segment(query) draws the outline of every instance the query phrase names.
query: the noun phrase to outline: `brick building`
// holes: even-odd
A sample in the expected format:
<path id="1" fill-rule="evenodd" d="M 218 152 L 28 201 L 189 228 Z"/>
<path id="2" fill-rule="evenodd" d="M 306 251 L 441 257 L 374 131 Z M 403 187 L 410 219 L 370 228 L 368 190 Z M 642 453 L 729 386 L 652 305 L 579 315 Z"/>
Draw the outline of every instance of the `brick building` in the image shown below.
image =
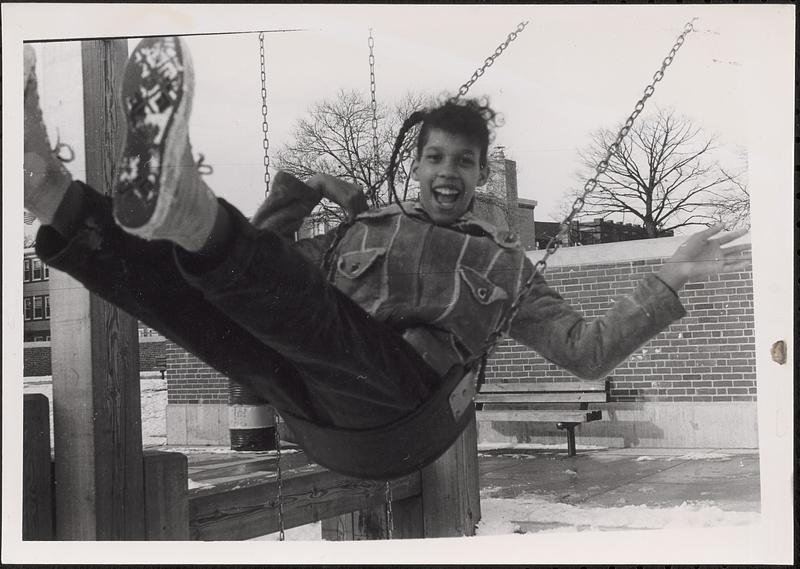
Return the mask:
<path id="1" fill-rule="evenodd" d="M 485 186 L 477 189 L 475 196 L 475 205 L 473 211 L 477 216 L 490 222 L 497 227 L 512 231 L 518 235 L 524 250 L 536 250 L 536 241 L 534 212 L 537 202 L 533 200 L 519 198 L 518 193 L 516 162 L 505 157 L 504 148 L 500 145 L 491 154 L 489 158 L 489 178 Z"/>
<path id="2" fill-rule="evenodd" d="M 24 317 L 23 328 L 23 342 L 40 342 L 50 340 L 50 306 L 49 283 L 49 268 L 37 257 L 33 248 L 25 248 L 23 252 L 23 305 Z"/>
<path id="3" fill-rule="evenodd" d="M 567 238 L 560 243 L 565 246 L 584 245 L 590 245 L 644 239 L 648 238 L 645 227 L 597 218 L 591 221 L 583 220 L 576 220 L 572 223 Z M 535 235 L 536 249 L 545 249 L 550 239 L 558 234 L 560 223 L 556 222 L 535 222 Z M 673 237 L 674 232 L 670 230 L 659 237 Z"/>
<path id="4" fill-rule="evenodd" d="M 604 409 L 604 420 L 583 425 L 578 430 L 579 443 L 616 447 L 704 447 L 757 448 L 756 389 L 752 274 L 750 270 L 727 274 L 686 285 L 679 296 L 688 314 L 644 346 L 610 375 L 611 392 L 610 403 L 592 406 Z M 612 304 L 615 298 L 630 292 L 641 277 L 658 269 L 685 238 L 673 237 L 560 249 L 548 262 L 547 280 L 562 296 L 589 318 L 602 315 Z M 541 382 L 569 381 L 575 378 L 513 340 L 504 340 L 488 363 L 486 382 L 536 381 Z M 480 441 L 563 443 L 564 434 L 549 423 L 480 423 Z M 545 251 L 528 253 L 534 263 Z"/>
<path id="5" fill-rule="evenodd" d="M 51 355 L 50 298 L 49 290 L 50 270 L 38 257 L 33 247 L 27 247 L 23 252 L 23 377 L 52 375 Z M 155 371 L 164 369 L 165 361 L 165 338 L 140 322 L 139 327 L 139 355 L 141 371 Z"/>

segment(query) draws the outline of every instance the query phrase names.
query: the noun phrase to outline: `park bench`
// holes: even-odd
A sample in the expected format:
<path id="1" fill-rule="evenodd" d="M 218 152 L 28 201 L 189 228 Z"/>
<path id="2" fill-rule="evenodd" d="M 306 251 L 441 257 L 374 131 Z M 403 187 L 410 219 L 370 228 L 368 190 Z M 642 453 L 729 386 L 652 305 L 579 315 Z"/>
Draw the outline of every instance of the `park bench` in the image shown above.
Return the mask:
<path id="1" fill-rule="evenodd" d="M 488 383 L 483 385 L 475 399 L 478 421 L 534 422 L 555 422 L 557 429 L 567 431 L 568 456 L 576 455 L 575 436 L 575 428 L 581 424 L 602 419 L 602 410 L 588 408 L 588 403 L 604 403 L 608 401 L 609 391 L 609 381 L 599 382 L 570 382 L 548 383 L 523 382 L 519 383 Z M 568 404 L 573 408 L 564 408 Z"/>

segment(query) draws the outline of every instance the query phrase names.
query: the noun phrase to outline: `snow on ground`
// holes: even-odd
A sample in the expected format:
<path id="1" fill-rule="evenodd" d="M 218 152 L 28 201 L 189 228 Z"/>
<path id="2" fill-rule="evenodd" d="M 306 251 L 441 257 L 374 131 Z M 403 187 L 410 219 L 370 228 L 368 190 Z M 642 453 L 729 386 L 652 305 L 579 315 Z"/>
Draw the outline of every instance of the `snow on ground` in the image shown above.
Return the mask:
<path id="1" fill-rule="evenodd" d="M 721 462 L 732 460 L 732 456 L 728 454 L 711 451 L 699 451 L 682 455 L 668 456 L 661 455 L 657 456 L 653 456 L 645 455 L 637 457 L 635 461 L 640 462 L 657 460 L 662 461 L 668 461 L 679 460 L 683 461 L 692 460 L 701 460 Z"/>
<path id="2" fill-rule="evenodd" d="M 679 506 L 661 508 L 644 505 L 615 507 L 601 506 L 573 505 L 556 502 L 554 497 L 538 495 L 521 495 L 513 499 L 490 498 L 492 489 L 485 489 L 481 494 L 481 510 L 482 518 L 478 525 L 477 535 L 481 536 L 548 531 L 553 532 L 571 532 L 589 530 L 652 529 L 668 528 L 737 526 L 758 523 L 759 513 L 725 511 L 710 503 L 698 502 L 685 502 Z"/>
<path id="3" fill-rule="evenodd" d="M 140 376 L 141 397 L 142 433 L 142 443 L 146 446 L 166 444 L 166 416 L 167 394 L 166 380 L 161 379 L 160 372 L 142 372 Z M 41 393 L 48 398 L 50 405 L 50 420 L 51 448 L 54 443 L 52 383 L 52 376 L 24 377 L 23 394 Z"/>
<path id="4" fill-rule="evenodd" d="M 286 541 L 321 541 L 321 522 L 314 523 L 285 530 L 284 535 Z M 250 539 L 249 541 L 279 541 L 279 533 L 274 533 Z"/>
<path id="5" fill-rule="evenodd" d="M 478 451 L 509 450 L 565 450 L 567 447 L 566 443 L 560 444 L 523 443 L 507 442 L 488 442 L 488 443 L 478 443 Z M 609 447 L 604 446 L 594 445 L 576 444 L 576 450 L 605 450 Z M 504 457 L 509 455 L 503 452 Z"/>
<path id="6" fill-rule="evenodd" d="M 486 488 L 481 493 L 481 506 L 482 518 L 476 531 L 479 536 L 542 532 L 572 532 L 590 530 L 657 529 L 676 527 L 710 527 L 747 525 L 757 522 L 759 513 L 725 511 L 709 502 L 688 502 L 672 507 L 655 507 L 644 505 L 614 507 L 564 504 L 556 501 L 556 496 L 523 494 L 513 499 L 492 498 L 493 488 Z M 166 382 L 158 375 L 145 372 L 141 376 L 143 445 L 166 445 L 166 409 L 167 397 Z M 509 443 L 486 443 L 478 445 L 479 456 L 499 456 L 496 452 L 490 454 L 486 451 L 564 450 L 565 444 Z M 678 455 L 644 455 L 634 459 L 638 461 L 663 460 L 699 460 L 724 461 L 733 459 L 730 454 L 708 451 L 699 451 Z M 291 541 L 321 541 L 321 524 L 318 522 L 286 530 L 285 539 Z M 51 402 L 51 439 L 52 435 L 52 386 L 51 377 L 25 377 L 23 393 L 43 393 Z M 187 454 L 198 453 L 229 452 L 228 447 L 170 447 L 170 449 Z M 502 452 L 501 456 L 527 460 L 536 458 L 535 454 L 520 452 Z M 278 533 L 253 538 L 254 541 L 277 541 Z M 606 450 L 606 446 L 578 445 L 578 450 Z M 206 485 L 189 479 L 189 488 L 199 488 Z M 299 452 L 295 449 L 282 449 L 283 453 Z M 266 454 L 275 451 L 262 451 Z"/>

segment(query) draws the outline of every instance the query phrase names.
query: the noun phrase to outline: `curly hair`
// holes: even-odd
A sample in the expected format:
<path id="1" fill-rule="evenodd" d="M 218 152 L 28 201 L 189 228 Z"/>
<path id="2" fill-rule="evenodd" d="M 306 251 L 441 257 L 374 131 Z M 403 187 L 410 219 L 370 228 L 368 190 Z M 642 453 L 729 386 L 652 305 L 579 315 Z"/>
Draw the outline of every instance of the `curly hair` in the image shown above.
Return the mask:
<path id="1" fill-rule="evenodd" d="M 486 102 L 475 99 L 468 99 L 461 101 L 451 99 L 436 108 L 427 110 L 417 139 L 417 157 L 421 156 L 423 150 L 432 129 L 439 129 L 450 133 L 464 136 L 478 145 L 480 149 L 480 160 L 482 168 L 486 163 L 488 148 L 493 135 L 491 128 L 496 125 L 497 114 Z"/>
<path id="2" fill-rule="evenodd" d="M 404 122 L 397 136 L 387 170 L 387 179 L 390 190 L 395 199 L 399 203 L 395 193 L 394 182 L 400 152 L 408 132 L 417 124 L 421 123 L 416 146 L 417 158 L 421 155 L 432 129 L 439 129 L 450 133 L 464 136 L 478 145 L 480 149 L 480 164 L 483 168 L 487 162 L 488 147 L 493 137 L 493 129 L 498 123 L 497 114 L 489 105 L 487 100 L 471 99 L 459 100 L 452 97 L 435 107 L 414 112 Z"/>

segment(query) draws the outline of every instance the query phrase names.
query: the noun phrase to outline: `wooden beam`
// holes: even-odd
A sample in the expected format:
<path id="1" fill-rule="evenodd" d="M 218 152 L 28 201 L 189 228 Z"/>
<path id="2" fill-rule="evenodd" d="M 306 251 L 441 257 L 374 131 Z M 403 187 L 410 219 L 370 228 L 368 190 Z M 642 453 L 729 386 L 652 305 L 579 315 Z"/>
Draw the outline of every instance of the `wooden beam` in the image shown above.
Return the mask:
<path id="1" fill-rule="evenodd" d="M 49 402 L 46 396 L 39 394 L 24 394 L 23 419 L 23 526 L 22 530 L 23 540 L 51 540 L 53 536 L 53 486 L 50 444 Z"/>
<path id="2" fill-rule="evenodd" d="M 482 421 L 536 422 L 571 422 L 578 423 L 602 420 L 602 410 L 576 410 L 572 411 L 550 410 L 483 410 L 477 412 L 478 419 Z"/>
<path id="3" fill-rule="evenodd" d="M 505 383 L 486 383 L 481 386 L 480 393 L 532 392 L 604 392 L 608 390 L 608 381 L 588 381 L 586 382 L 576 381 L 574 382 L 536 383 L 537 382 Z"/>
<path id="4" fill-rule="evenodd" d="M 424 527 L 424 537 L 454 537 L 475 535 L 475 527 L 480 519 L 480 504 L 477 453 L 477 433 L 474 419 L 447 452 L 436 461 L 422 470 L 422 500 Z"/>
<path id="5" fill-rule="evenodd" d="M 208 488 L 189 489 L 190 540 L 244 540 L 278 531 L 277 477 L 275 473 L 265 473 L 259 476 L 229 480 Z M 381 506 L 384 501 L 385 483 L 355 479 L 331 472 L 315 464 L 283 472 L 283 505 L 285 530 L 351 512 Z M 392 491 L 397 501 L 420 494 L 420 478 L 418 473 L 392 481 Z"/>
<path id="6" fill-rule="evenodd" d="M 145 540 L 189 540 L 188 494 L 188 464 L 187 457 L 180 453 L 173 452 L 147 451 L 144 455 L 144 482 Z"/>
<path id="7" fill-rule="evenodd" d="M 334 541 L 373 540 L 387 539 L 388 529 L 386 510 L 386 502 L 366 510 L 346 513 L 336 517 L 322 520 L 322 536 L 324 540 Z M 392 497 L 392 534 L 391 539 L 415 539 L 424 537 L 424 531 L 421 495 L 399 499 Z"/>
<path id="8" fill-rule="evenodd" d="M 101 540 L 144 539 L 143 483 L 137 321 L 89 292 L 73 279 L 57 271 L 51 271 L 51 307 L 56 478 L 56 538 L 67 540 Z M 124 123 L 118 103 L 121 76 L 127 56 L 127 40 L 100 41 L 82 41 L 85 144 L 87 183 L 100 191 L 110 192 L 114 178 L 113 173 L 124 132 Z"/>
<path id="9" fill-rule="evenodd" d="M 482 393 L 476 396 L 475 402 L 481 404 L 504 403 L 570 403 L 607 402 L 607 394 L 603 392 L 582 393 L 549 392 L 545 393 L 507 393 Z"/>

